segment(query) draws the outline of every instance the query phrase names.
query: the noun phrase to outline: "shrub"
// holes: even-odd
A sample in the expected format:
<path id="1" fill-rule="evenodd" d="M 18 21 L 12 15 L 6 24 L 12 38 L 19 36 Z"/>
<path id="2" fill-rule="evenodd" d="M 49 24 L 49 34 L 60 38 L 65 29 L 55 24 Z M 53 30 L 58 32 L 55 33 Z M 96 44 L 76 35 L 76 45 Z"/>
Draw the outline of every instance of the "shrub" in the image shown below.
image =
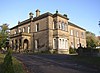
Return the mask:
<path id="1" fill-rule="evenodd" d="M 69 50 L 70 55 L 71 54 L 76 53 L 76 48 L 74 48 L 70 47 Z"/>
<path id="2" fill-rule="evenodd" d="M 29 52 L 28 49 L 25 49 L 24 52 L 25 53 L 27 54 Z"/>
<path id="3" fill-rule="evenodd" d="M 12 57 L 11 50 L 8 50 L 8 51 L 4 59 L 3 65 L 1 66 L 3 66 L 2 73 L 15 73 L 13 68 Z"/>
<path id="4" fill-rule="evenodd" d="M 53 54 L 58 54 L 58 49 L 54 49 L 53 52 Z"/>
<path id="5" fill-rule="evenodd" d="M 39 53 L 50 54 L 50 51 L 48 50 L 43 50 L 45 51 L 42 51 Z"/>
<path id="6" fill-rule="evenodd" d="M 77 50 L 78 55 L 82 55 L 91 56 L 95 56 L 99 53 L 99 49 L 95 49 L 90 47 L 84 48 L 83 47 L 79 47 Z"/>

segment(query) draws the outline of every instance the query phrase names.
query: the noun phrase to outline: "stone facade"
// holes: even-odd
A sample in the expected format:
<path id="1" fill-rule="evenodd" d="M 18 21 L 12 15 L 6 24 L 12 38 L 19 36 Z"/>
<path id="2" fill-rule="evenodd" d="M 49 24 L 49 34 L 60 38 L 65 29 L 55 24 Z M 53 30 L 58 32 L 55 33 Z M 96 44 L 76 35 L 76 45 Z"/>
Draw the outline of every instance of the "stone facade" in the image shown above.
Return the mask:
<path id="1" fill-rule="evenodd" d="M 57 10 L 55 14 L 53 14 L 48 12 L 40 15 L 40 11 L 38 10 L 36 10 L 36 17 L 33 17 L 33 13 L 29 13 L 29 16 L 30 18 L 21 22 L 18 22 L 18 25 L 15 26 L 10 29 L 10 44 L 13 50 L 18 52 L 22 52 L 27 50 L 30 51 L 38 52 L 43 51 L 49 50 L 51 51 L 58 50 L 56 51 L 60 54 L 67 54 L 69 53 L 69 49 L 70 47 L 74 48 L 78 48 L 79 44 L 80 44 L 84 47 L 86 47 L 86 38 L 85 34 L 86 30 L 68 21 L 70 19 L 66 16 L 68 15 L 62 15 L 58 13 L 58 12 Z"/>

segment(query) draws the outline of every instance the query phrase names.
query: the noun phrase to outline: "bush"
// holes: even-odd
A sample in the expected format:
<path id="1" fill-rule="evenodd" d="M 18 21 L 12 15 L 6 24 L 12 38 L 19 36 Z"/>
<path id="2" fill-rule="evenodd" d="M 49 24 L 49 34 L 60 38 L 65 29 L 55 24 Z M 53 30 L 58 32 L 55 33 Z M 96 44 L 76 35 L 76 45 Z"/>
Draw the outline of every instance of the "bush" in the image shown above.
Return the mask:
<path id="1" fill-rule="evenodd" d="M 2 73 L 15 73 L 14 70 L 13 66 L 12 57 L 11 50 L 8 50 L 8 51 L 4 59 L 3 66 L 2 64 L 3 70 L 2 68 Z"/>
<path id="2" fill-rule="evenodd" d="M 70 55 L 71 54 L 76 53 L 76 48 L 74 48 L 70 47 L 69 50 Z"/>
<path id="3" fill-rule="evenodd" d="M 50 51 L 48 50 L 43 50 L 45 51 L 40 51 L 40 53 L 49 54 L 50 54 Z"/>
<path id="4" fill-rule="evenodd" d="M 82 55 L 91 56 L 95 56 L 99 53 L 99 49 L 95 49 L 90 47 L 84 48 L 83 47 L 79 47 L 77 50 L 78 55 Z"/>
<path id="5" fill-rule="evenodd" d="M 24 53 L 28 54 L 30 52 L 28 51 L 30 50 L 26 49 L 25 48 Z"/>

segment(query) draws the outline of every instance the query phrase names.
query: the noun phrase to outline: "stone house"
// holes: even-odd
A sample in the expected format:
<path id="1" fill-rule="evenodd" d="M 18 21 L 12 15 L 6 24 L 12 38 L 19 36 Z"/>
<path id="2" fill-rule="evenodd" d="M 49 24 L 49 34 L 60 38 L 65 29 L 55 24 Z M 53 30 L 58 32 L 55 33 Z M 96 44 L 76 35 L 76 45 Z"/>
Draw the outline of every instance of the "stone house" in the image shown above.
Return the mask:
<path id="1" fill-rule="evenodd" d="M 65 14 L 63 15 L 59 14 L 57 10 L 56 13 L 53 14 L 49 12 L 45 13 L 40 15 L 40 12 L 37 8 L 36 12 L 36 16 L 34 17 L 33 13 L 29 13 L 29 18 L 21 22 L 18 22 L 18 25 L 14 26 L 15 27 L 10 28 L 10 44 L 13 50 L 18 52 L 22 52 L 26 50 L 31 51 L 37 52 L 49 50 L 51 51 L 58 50 L 56 51 L 60 54 L 69 54 L 69 51 L 70 47 L 74 48 L 78 48 L 80 43 L 83 47 L 86 47 L 86 38 L 85 34 L 86 30 L 81 27 L 78 26 L 68 21 L 70 19 Z"/>

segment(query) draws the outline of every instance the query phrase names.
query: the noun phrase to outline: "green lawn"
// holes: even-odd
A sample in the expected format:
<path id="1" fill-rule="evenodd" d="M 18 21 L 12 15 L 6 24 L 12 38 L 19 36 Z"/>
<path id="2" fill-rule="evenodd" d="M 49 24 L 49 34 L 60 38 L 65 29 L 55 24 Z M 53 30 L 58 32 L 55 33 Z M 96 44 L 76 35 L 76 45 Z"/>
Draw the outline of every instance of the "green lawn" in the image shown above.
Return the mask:
<path id="1" fill-rule="evenodd" d="M 26 73 L 22 65 L 22 63 L 15 58 L 13 56 L 13 65 L 15 73 Z M 1 66 L 3 62 L 4 57 L 5 55 L 4 54 L 0 54 L 0 72 L 2 68 L 1 67 Z"/>

